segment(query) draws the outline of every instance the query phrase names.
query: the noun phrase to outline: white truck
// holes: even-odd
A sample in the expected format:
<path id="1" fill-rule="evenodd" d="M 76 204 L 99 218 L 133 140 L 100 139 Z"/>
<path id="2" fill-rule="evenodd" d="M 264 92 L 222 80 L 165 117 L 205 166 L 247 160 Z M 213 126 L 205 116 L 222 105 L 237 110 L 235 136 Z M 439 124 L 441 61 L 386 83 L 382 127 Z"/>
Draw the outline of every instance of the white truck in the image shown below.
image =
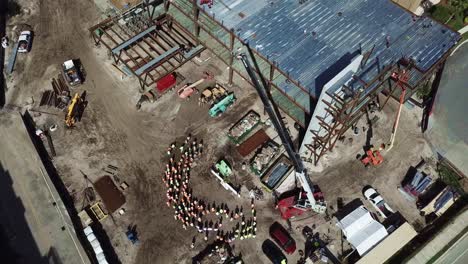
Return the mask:
<path id="1" fill-rule="evenodd" d="M 65 80 L 66 80 L 69 85 L 74 86 L 81 84 L 83 81 L 82 71 L 81 67 L 81 63 L 78 63 L 78 61 L 72 60 L 66 60 L 62 65 L 63 72 Z"/>

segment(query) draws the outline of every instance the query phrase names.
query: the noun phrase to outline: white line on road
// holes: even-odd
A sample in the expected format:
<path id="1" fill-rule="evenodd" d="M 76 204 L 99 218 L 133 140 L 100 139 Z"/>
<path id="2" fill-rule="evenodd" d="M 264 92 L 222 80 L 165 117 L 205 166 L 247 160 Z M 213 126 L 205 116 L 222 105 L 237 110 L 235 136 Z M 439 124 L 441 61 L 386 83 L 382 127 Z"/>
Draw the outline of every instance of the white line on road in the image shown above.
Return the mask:
<path id="1" fill-rule="evenodd" d="M 458 244 L 463 242 L 466 236 L 468 236 L 468 231 L 451 246 L 444 252 L 444 254 L 439 257 L 435 262 L 436 263 L 438 263 L 444 260 L 444 258 L 448 255 L 454 253 L 450 250 L 452 250 L 459 245 Z M 459 259 L 465 255 L 465 254 L 468 250 L 466 247 L 463 252 L 456 258 L 455 259 L 453 263 L 456 263 L 458 259 Z"/>

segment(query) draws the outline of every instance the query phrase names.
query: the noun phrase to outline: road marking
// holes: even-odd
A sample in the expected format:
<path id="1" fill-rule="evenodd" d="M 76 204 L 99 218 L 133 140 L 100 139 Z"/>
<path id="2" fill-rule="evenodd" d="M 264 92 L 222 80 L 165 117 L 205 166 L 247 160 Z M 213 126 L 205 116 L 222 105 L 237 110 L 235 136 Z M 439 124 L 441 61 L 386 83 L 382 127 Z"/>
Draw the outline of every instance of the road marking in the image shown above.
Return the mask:
<path id="1" fill-rule="evenodd" d="M 435 262 L 435 263 L 439 263 L 442 259 L 446 257 L 450 254 L 450 250 L 458 246 L 458 244 L 462 243 L 465 238 L 468 234 L 468 232 L 467 232 L 460 238 L 450 247 L 444 252 L 444 254 L 439 257 Z M 462 254 L 459 255 L 454 261 L 454 263 L 459 259 L 464 256 L 464 255 L 468 250 L 468 249 L 465 249 Z"/>
<path id="2" fill-rule="evenodd" d="M 465 255 L 465 254 L 468 250 L 468 249 L 465 249 L 462 254 L 455 259 L 454 263 L 456 263 L 458 259 L 459 259 Z"/>

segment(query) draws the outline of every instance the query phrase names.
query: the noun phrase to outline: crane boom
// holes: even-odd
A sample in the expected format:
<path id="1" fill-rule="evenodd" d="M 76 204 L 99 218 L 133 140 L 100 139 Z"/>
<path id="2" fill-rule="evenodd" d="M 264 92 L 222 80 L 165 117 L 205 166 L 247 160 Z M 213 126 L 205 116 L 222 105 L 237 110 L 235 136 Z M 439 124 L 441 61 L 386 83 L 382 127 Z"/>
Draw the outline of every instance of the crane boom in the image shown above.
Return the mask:
<path id="1" fill-rule="evenodd" d="M 309 203 L 304 205 L 304 207 L 312 208 L 315 212 L 323 213 L 324 209 L 323 205 L 317 204 L 313 194 L 313 188 L 302 160 L 299 154 L 295 150 L 290 136 L 286 129 L 279 112 L 270 99 L 266 89 L 267 85 L 265 80 L 261 74 L 256 74 L 252 68 L 247 56 L 243 53 L 239 53 L 238 57 L 245 68 L 252 82 L 264 105 L 265 109 L 269 116 L 276 130 L 295 169 L 295 175 L 301 184 L 306 194 Z M 246 46 L 247 49 L 251 58 L 254 57 L 250 48 Z M 258 66 L 253 59 L 252 60 L 258 73 L 260 73 Z"/>

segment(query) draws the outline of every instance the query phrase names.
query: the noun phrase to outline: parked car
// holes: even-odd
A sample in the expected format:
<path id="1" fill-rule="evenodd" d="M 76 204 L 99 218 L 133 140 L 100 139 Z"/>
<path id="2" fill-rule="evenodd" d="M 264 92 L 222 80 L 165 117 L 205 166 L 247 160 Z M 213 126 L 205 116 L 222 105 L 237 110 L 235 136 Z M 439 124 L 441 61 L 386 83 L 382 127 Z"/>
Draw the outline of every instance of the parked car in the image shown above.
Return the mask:
<path id="1" fill-rule="evenodd" d="M 22 31 L 19 37 L 18 42 L 18 52 L 22 53 L 26 53 L 30 51 L 31 47 L 32 32 L 30 31 Z"/>
<path id="2" fill-rule="evenodd" d="M 394 210 L 386 203 L 382 197 L 374 188 L 370 186 L 366 186 L 363 191 L 363 193 L 364 197 L 372 203 L 372 205 L 376 208 L 378 212 L 383 218 L 387 218 L 389 216 L 394 213 Z"/>
<path id="3" fill-rule="evenodd" d="M 296 248 L 296 245 L 294 240 L 283 226 L 277 222 L 274 222 L 270 227 L 270 235 L 273 239 L 287 254 L 291 254 L 295 252 Z"/>
<path id="4" fill-rule="evenodd" d="M 262 250 L 266 256 L 270 259 L 273 264 L 287 264 L 287 260 L 285 256 L 281 251 L 276 245 L 275 243 L 268 239 L 263 242 L 262 246 Z"/>

